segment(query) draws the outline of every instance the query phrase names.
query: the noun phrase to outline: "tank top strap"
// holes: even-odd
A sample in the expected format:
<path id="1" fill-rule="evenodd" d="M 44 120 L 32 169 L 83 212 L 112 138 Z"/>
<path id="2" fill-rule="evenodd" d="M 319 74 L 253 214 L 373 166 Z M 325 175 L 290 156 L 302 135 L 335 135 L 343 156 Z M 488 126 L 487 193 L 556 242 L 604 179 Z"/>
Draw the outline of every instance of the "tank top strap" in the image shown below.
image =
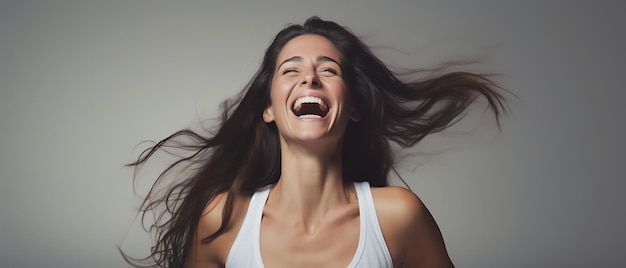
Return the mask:
<path id="1" fill-rule="evenodd" d="M 369 182 L 354 182 L 356 192 L 359 204 L 359 209 L 361 225 L 359 247 L 353 260 L 348 267 L 353 268 L 385 267 L 392 268 L 393 266 L 391 255 L 384 239 L 375 208 L 374 200 Z"/>
<path id="2" fill-rule="evenodd" d="M 267 185 L 254 193 L 250 200 L 246 214 L 238 234 L 235 239 L 227 257 L 225 267 L 263 267 L 263 264 L 260 252 L 260 228 L 264 207 L 270 192 L 271 185 Z"/>

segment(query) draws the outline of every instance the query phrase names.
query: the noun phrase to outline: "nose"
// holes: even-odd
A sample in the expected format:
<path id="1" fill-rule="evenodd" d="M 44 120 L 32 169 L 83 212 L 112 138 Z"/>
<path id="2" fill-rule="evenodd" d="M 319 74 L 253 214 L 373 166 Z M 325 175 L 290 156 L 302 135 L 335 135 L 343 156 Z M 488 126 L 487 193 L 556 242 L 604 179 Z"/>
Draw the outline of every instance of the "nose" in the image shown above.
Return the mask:
<path id="1" fill-rule="evenodd" d="M 320 82 L 316 72 L 314 71 L 310 71 L 305 74 L 304 75 L 301 82 L 300 81 L 300 86 L 304 86 L 307 85 L 312 88 L 316 88 L 320 86 Z"/>

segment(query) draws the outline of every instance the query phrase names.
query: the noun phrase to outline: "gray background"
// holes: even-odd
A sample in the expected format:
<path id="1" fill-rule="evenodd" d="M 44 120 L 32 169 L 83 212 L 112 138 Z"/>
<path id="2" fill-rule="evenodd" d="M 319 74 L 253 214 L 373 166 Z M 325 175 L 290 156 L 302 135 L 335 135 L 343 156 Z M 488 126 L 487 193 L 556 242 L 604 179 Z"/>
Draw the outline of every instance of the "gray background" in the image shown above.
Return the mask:
<path id="1" fill-rule="evenodd" d="M 441 152 L 404 161 L 402 175 L 427 204 L 441 227 L 451 256 L 458 267 L 626 267 L 626 230 L 624 163 L 624 83 L 625 69 L 623 1 L 392 1 L 376 3 L 372 1 L 275 1 L 213 3 L 209 1 L 1 1 L 0 11 L 0 267 L 125 267 L 115 247 L 120 244 L 131 253 L 146 253 L 149 237 L 141 232 L 134 217 L 139 200 L 132 191 L 132 170 L 122 167 L 139 154 L 142 140 L 163 138 L 174 131 L 216 116 L 219 102 L 239 91 L 252 75 L 272 37 L 289 22 L 301 23 L 313 14 L 344 24 L 364 39 L 387 62 L 398 67 L 427 67 L 449 59 L 484 59 L 482 63 L 468 69 L 501 73 L 497 79 L 520 98 L 511 100 L 512 115 L 504 119 L 500 134 L 489 119 L 481 119 L 482 108 L 475 108 L 466 121 L 450 131 L 428 138 L 415 152 Z M 164 165 L 156 162 L 146 177 Z"/>

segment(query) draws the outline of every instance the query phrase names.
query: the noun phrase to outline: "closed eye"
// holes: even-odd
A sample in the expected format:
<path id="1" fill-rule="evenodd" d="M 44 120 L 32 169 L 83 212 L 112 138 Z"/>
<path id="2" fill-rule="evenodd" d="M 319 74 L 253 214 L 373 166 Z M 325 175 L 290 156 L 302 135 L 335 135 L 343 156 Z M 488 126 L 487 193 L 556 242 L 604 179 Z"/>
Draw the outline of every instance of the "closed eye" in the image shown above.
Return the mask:
<path id="1" fill-rule="evenodd" d="M 286 75 L 287 74 L 296 72 L 296 70 L 294 69 L 285 69 L 284 71 L 283 69 L 282 75 Z"/>
<path id="2" fill-rule="evenodd" d="M 338 73 L 335 69 L 329 68 L 323 68 L 321 71 L 321 72 L 328 73 L 335 75 Z"/>

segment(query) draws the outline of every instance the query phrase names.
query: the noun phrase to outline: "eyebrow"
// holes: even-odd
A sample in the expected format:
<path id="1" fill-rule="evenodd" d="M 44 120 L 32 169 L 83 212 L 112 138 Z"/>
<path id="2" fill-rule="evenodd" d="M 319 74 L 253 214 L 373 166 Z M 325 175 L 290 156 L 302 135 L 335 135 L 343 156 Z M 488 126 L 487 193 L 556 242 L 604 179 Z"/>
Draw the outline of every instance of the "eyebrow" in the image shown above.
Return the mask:
<path id="1" fill-rule="evenodd" d="M 337 64 L 341 69 L 341 64 L 336 60 L 330 57 L 326 56 L 319 56 L 315 59 L 318 61 L 325 62 L 333 62 Z M 278 70 L 284 64 L 288 62 L 300 62 L 304 59 L 300 56 L 294 56 L 292 57 L 287 59 L 280 64 L 277 68 Z"/>

